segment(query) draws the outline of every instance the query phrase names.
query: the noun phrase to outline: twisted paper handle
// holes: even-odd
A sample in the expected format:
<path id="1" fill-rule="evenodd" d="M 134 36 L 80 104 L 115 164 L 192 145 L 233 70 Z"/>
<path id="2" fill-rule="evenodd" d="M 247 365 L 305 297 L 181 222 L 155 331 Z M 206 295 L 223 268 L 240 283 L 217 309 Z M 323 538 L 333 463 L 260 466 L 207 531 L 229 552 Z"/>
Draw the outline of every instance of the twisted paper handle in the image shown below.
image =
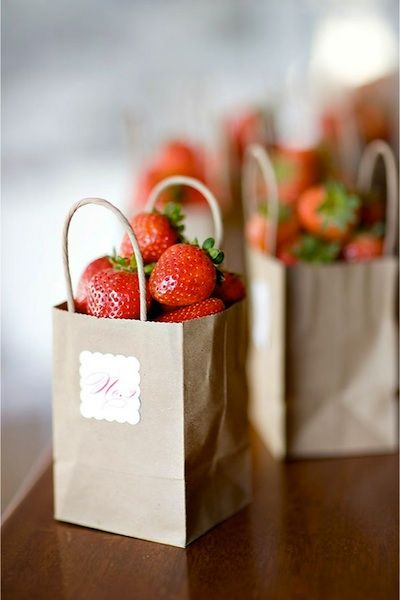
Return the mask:
<path id="1" fill-rule="evenodd" d="M 375 140 L 366 147 L 361 158 L 358 173 L 357 186 L 363 192 L 367 192 L 370 190 L 377 161 L 381 157 L 385 165 L 387 198 L 386 215 L 386 229 L 384 241 L 384 255 L 390 255 L 394 253 L 396 240 L 396 228 L 398 201 L 396 161 L 392 151 L 388 144 L 382 140 Z"/>
<path id="2" fill-rule="evenodd" d="M 255 168 L 258 167 L 265 181 L 267 188 L 268 220 L 270 225 L 268 230 L 267 247 L 268 251 L 272 256 L 276 256 L 276 241 L 279 211 L 279 198 L 278 185 L 272 163 L 267 151 L 260 144 L 251 144 L 246 149 L 242 175 L 242 197 L 244 216 L 246 221 L 256 209 L 257 205 Z"/>
<path id="3" fill-rule="evenodd" d="M 93 205 L 102 206 L 112 212 L 117 218 L 126 230 L 133 248 L 137 266 L 139 285 L 140 309 L 140 321 L 147 321 L 146 292 L 146 283 L 142 257 L 136 237 L 132 228 L 128 220 L 118 208 L 106 200 L 99 198 L 85 198 L 74 204 L 68 213 L 65 220 L 63 232 L 63 247 L 62 245 L 64 273 L 66 284 L 68 311 L 75 312 L 75 308 L 72 285 L 69 262 L 69 244 L 68 237 L 69 229 L 72 218 L 78 209 L 87 205 Z"/>

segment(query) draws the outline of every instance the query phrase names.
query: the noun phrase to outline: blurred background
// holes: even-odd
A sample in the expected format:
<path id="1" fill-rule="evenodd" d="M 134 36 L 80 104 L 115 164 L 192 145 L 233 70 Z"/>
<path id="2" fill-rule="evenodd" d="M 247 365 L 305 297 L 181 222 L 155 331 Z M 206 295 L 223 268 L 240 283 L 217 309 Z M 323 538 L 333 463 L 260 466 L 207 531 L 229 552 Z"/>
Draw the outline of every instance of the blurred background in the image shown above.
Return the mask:
<path id="1" fill-rule="evenodd" d="M 398 144 L 398 0 L 246 0 L 178 0 L 63 0 L 53 3 L 42 0 L 4 0 L 2 24 L 2 166 L 2 272 L 2 511 L 7 511 L 49 455 L 51 440 L 51 306 L 65 298 L 61 256 L 61 231 L 66 211 L 73 202 L 85 196 L 103 196 L 131 213 L 135 208 L 142 169 L 162 142 L 172 138 L 189 139 L 207 154 L 206 168 L 213 172 L 228 223 L 234 223 L 238 208 L 228 166 L 223 156 L 226 140 L 240 117 L 245 120 L 257 109 L 274 116 L 273 135 L 283 144 L 307 147 L 342 122 L 342 159 L 349 178 L 354 175 L 352 161 L 358 160 L 359 145 L 372 137 L 386 137 L 397 152 Z M 83 209 L 71 232 L 73 281 L 88 261 L 118 246 L 121 232 L 107 214 Z M 207 216 L 198 226 L 208 230 Z"/>

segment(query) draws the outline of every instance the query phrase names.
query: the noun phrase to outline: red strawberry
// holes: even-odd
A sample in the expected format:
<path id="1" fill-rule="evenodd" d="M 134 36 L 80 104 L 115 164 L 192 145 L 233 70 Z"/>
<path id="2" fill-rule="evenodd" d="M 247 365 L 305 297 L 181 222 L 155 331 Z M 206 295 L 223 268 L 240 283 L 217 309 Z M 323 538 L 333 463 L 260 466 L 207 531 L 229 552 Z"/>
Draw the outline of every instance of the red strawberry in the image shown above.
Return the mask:
<path id="1" fill-rule="evenodd" d="M 186 306 L 180 308 L 162 315 L 157 318 L 155 321 L 167 323 L 177 323 L 203 317 L 212 315 L 223 311 L 225 307 L 223 302 L 218 298 L 207 298 L 205 300 Z"/>
<path id="2" fill-rule="evenodd" d="M 287 266 L 289 266 L 299 263 L 299 258 L 295 255 L 296 246 L 294 241 L 283 244 L 282 246 L 278 247 L 276 255 L 279 260 Z"/>
<path id="3" fill-rule="evenodd" d="M 155 185 L 167 177 L 175 175 L 183 175 L 193 177 L 202 181 L 206 181 L 206 160 L 203 149 L 197 147 L 178 140 L 162 145 L 153 157 L 145 170 L 140 174 L 135 195 L 136 200 L 135 204 L 141 205 L 145 203 L 151 191 Z M 198 191 L 186 186 L 177 185 L 169 188 L 162 193 L 157 203 L 159 207 L 163 205 L 169 200 L 179 201 L 183 203 L 205 203 L 204 199 Z"/>
<path id="4" fill-rule="evenodd" d="M 179 174 L 191 176 L 195 173 L 198 173 L 198 164 L 199 160 L 198 156 L 199 152 L 198 148 L 187 143 L 177 139 L 178 140 L 172 140 L 160 147 L 157 158 L 157 162 L 167 174 Z"/>
<path id="5" fill-rule="evenodd" d="M 357 223 L 359 219 L 359 210 L 361 201 L 358 196 L 347 191 L 345 187 L 340 183 L 334 181 L 330 181 L 322 185 L 315 186 L 302 193 L 298 200 L 297 207 L 298 215 L 301 226 L 310 233 L 329 241 L 341 241 L 346 238 Z"/>
<path id="6" fill-rule="evenodd" d="M 111 265 L 109 258 L 105 256 L 91 262 L 82 273 L 78 283 L 77 292 L 75 300 L 75 310 L 80 313 L 87 313 L 87 301 L 88 285 L 92 277 L 97 273 L 106 269 L 109 269 Z"/>
<path id="7" fill-rule="evenodd" d="M 88 288 L 87 311 L 89 315 L 100 317 L 126 319 L 138 319 L 140 315 L 139 284 L 137 273 L 109 268 L 94 275 L 90 281 Z M 146 280 L 146 300 L 147 308 L 150 309 L 151 299 Z"/>
<path id="8" fill-rule="evenodd" d="M 213 239 L 209 238 L 204 242 L 203 247 L 186 243 L 177 244 L 168 248 L 161 256 L 150 276 L 150 291 L 152 295 L 158 302 L 172 306 L 185 306 L 208 298 L 213 292 L 216 281 L 216 269 L 213 263 L 220 264 L 223 259 L 223 253 L 215 248 Z"/>
<path id="9" fill-rule="evenodd" d="M 225 305 L 229 305 L 244 299 L 246 294 L 245 287 L 241 279 L 237 274 L 230 272 L 222 272 L 222 280 L 217 283 L 214 292 L 214 296 L 221 299 Z"/>
<path id="10" fill-rule="evenodd" d="M 269 243 L 268 239 L 271 225 L 268 215 L 268 206 L 264 203 L 259 206 L 258 212 L 253 214 L 248 221 L 246 225 L 246 236 L 251 246 L 256 249 L 266 252 Z M 277 228 L 276 235 L 276 242 L 279 245 L 293 238 L 298 231 L 299 227 L 297 216 L 292 207 L 280 203 L 279 207 Z"/>
<path id="11" fill-rule="evenodd" d="M 156 262 L 164 251 L 169 247 L 176 243 L 181 237 L 182 232 L 184 228 L 182 224 L 183 217 L 180 205 L 170 201 L 165 207 L 163 215 L 156 210 L 151 213 L 140 213 L 133 217 L 131 224 L 137 239 L 145 263 Z M 127 234 L 125 234 L 121 246 L 120 253 L 122 257 L 130 257 L 133 252 L 131 243 Z"/>
<path id="12" fill-rule="evenodd" d="M 372 234 L 366 232 L 357 234 L 343 247 L 343 255 L 346 261 L 351 262 L 358 262 L 372 259 L 383 255 L 383 240 Z"/>

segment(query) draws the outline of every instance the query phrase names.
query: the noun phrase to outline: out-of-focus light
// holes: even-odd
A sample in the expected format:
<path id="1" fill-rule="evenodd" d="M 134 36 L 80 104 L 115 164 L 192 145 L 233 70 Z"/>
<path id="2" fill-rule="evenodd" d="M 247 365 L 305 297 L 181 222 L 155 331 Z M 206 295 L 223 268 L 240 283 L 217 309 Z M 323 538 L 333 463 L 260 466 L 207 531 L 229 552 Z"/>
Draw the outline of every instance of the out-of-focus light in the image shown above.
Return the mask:
<path id="1" fill-rule="evenodd" d="M 277 137 L 279 143 L 292 148 L 312 148 L 317 144 L 320 137 L 318 123 L 316 115 L 315 108 L 309 95 L 304 92 L 299 85 L 297 97 L 290 94 L 282 97 L 276 116 L 276 121 L 275 125 Z"/>
<path id="2" fill-rule="evenodd" d="M 318 119 L 316 107 L 313 96 L 310 92 L 308 84 L 304 76 L 305 66 L 300 60 L 295 59 L 289 66 L 285 75 L 284 82 L 284 87 L 277 106 L 274 126 L 278 142 L 285 146 L 297 149 L 303 149 L 312 148 L 318 143 L 320 136 Z"/>
<path id="3" fill-rule="evenodd" d="M 367 16 L 348 16 L 340 18 L 329 18 L 321 24 L 317 31 L 313 45 L 311 63 L 311 73 L 315 76 L 339 85 L 350 86 L 362 85 L 381 77 L 390 72 L 396 67 L 397 60 L 396 53 L 396 42 L 392 33 L 386 23 L 377 17 Z"/>

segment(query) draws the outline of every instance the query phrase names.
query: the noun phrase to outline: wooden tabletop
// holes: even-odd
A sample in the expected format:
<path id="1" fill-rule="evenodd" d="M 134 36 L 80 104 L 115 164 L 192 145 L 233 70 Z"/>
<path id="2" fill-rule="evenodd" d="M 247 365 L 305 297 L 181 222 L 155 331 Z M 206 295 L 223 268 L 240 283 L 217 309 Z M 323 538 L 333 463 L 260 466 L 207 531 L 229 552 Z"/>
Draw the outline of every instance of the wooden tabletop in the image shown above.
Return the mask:
<path id="1" fill-rule="evenodd" d="M 52 519 L 52 476 L 50 466 L 23 502 L 4 525 L 2 533 L 3 600 L 29 599 L 108 599 L 214 599 L 245 600 L 254 598 L 278 600 L 307 599 L 394 600 L 398 598 L 398 459 L 395 455 L 276 463 L 257 438 L 253 435 L 254 471 L 254 501 L 250 506 L 212 530 L 184 550 L 56 522 Z"/>

